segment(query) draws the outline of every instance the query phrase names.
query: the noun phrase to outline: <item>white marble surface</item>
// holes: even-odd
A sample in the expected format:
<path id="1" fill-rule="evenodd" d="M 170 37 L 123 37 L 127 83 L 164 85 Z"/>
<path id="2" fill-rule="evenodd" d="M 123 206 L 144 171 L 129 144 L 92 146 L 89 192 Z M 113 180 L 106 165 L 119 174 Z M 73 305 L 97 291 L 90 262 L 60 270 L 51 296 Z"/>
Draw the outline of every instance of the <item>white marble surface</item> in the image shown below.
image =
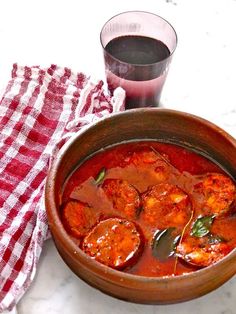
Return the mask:
<path id="1" fill-rule="evenodd" d="M 236 0 L 173 0 L 85 1 L 71 0 L 59 1 L 1 0 L 0 5 L 0 37 L 1 41 L 0 58 L 0 89 L 4 88 L 9 78 L 12 64 L 17 62 L 23 65 L 36 65 L 47 66 L 52 63 L 70 67 L 76 71 L 82 71 L 100 78 L 104 78 L 102 54 L 99 39 L 99 32 L 104 22 L 113 15 L 120 12 L 133 9 L 151 11 L 164 17 L 172 23 L 178 34 L 178 45 L 163 92 L 162 101 L 164 107 L 186 111 L 203 117 L 217 124 L 236 137 L 236 101 L 235 97 L 236 43 Z M 176 305 L 158 306 L 150 306 L 127 303 L 107 296 L 90 287 L 79 279 L 71 272 L 58 255 L 52 241 L 48 240 L 44 247 L 34 282 L 12 313 L 25 314 L 72 314 L 76 313 L 87 314 L 119 314 L 136 313 L 155 314 L 159 313 L 168 314 L 199 314 L 236 314 L 236 281 L 235 277 L 214 292 L 195 300 Z"/>

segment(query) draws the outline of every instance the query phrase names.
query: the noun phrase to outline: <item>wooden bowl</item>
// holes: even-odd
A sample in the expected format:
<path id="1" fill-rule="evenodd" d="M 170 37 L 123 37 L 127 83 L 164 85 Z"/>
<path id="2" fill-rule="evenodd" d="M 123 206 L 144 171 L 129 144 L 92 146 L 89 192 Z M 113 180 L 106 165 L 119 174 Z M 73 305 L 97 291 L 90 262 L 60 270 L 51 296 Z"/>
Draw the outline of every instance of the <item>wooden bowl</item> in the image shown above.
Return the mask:
<path id="1" fill-rule="evenodd" d="M 217 126 L 201 118 L 185 113 L 172 110 L 156 108 L 147 108 L 130 110 L 107 117 L 87 128 L 65 144 L 58 156 L 56 156 L 48 175 L 46 186 L 45 198 L 49 225 L 56 246 L 63 259 L 73 272 L 90 285 L 112 296 L 132 302 L 152 304 L 164 304 L 181 302 L 201 296 L 219 287 L 236 273 L 236 249 L 220 261 L 211 266 L 186 275 L 158 278 L 138 276 L 114 270 L 93 260 L 79 249 L 66 232 L 60 219 L 59 208 L 62 189 L 64 182 L 78 164 L 88 156 L 106 146 L 124 141 L 142 139 L 152 139 L 177 144 L 199 153 L 213 160 L 224 168 L 232 178 L 236 180 L 236 140 Z"/>

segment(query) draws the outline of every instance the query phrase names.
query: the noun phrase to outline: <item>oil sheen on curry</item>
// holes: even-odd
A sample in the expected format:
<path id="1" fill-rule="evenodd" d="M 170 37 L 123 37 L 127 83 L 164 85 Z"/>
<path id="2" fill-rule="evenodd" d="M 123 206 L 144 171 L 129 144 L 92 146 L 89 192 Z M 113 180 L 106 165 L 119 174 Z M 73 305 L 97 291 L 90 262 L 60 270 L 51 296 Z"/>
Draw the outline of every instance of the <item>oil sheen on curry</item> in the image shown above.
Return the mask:
<path id="1" fill-rule="evenodd" d="M 83 251 L 93 259 L 114 269 L 142 276 L 156 277 L 165 276 L 175 276 L 189 273 L 211 265 L 219 261 L 236 247 L 236 186 L 234 181 L 216 164 L 202 156 L 177 145 L 150 141 L 120 144 L 103 150 L 92 156 L 76 169 L 69 178 L 64 186 L 61 209 L 61 217 L 65 228 L 72 238 Z"/>

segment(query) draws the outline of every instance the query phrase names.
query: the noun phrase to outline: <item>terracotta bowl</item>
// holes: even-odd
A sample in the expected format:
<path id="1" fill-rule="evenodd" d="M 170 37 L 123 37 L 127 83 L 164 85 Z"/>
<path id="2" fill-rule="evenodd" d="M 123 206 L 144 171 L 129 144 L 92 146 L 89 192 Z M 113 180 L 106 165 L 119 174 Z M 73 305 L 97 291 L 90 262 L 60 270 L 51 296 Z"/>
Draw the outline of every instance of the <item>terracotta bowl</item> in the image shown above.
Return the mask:
<path id="1" fill-rule="evenodd" d="M 46 187 L 46 204 L 49 226 L 58 251 L 63 259 L 73 272 L 90 285 L 112 296 L 132 302 L 152 304 L 164 304 L 181 302 L 201 296 L 219 287 L 236 273 L 236 249 L 220 261 L 211 266 L 186 275 L 166 278 L 155 278 L 138 276 L 114 270 L 93 260 L 80 250 L 67 234 L 60 220 L 59 209 L 62 187 L 66 179 L 79 163 L 91 154 L 111 144 L 138 139 L 153 139 L 181 145 L 206 156 L 222 166 L 232 177 L 236 180 L 236 140 L 217 126 L 201 118 L 181 112 L 165 109 L 149 108 L 147 109 L 136 109 L 112 115 L 96 123 L 79 134 L 67 143 L 55 159 L 49 172 Z"/>

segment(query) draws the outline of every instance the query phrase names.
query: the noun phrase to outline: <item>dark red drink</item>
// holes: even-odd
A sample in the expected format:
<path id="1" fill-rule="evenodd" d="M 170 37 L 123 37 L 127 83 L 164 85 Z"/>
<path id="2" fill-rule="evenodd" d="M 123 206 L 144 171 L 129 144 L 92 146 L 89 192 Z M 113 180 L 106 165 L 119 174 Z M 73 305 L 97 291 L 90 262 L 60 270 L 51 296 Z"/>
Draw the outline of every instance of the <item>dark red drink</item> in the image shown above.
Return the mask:
<path id="1" fill-rule="evenodd" d="M 141 107 L 151 107 L 158 106 L 163 86 L 165 82 L 171 60 L 177 44 L 177 36 L 175 30 L 168 21 L 157 15 L 149 12 L 139 11 L 127 11 L 114 16 L 105 23 L 101 30 L 100 37 L 104 53 L 107 83 L 111 93 L 118 87 L 122 87 L 126 93 L 126 109 Z"/>
<path id="2" fill-rule="evenodd" d="M 109 88 L 112 92 L 117 86 L 121 86 L 126 92 L 126 108 L 128 109 L 136 107 L 150 107 L 157 106 L 159 102 L 162 88 L 166 77 L 171 57 L 170 49 L 161 41 L 150 37 L 135 35 L 130 35 L 128 36 L 121 36 L 113 39 L 105 46 L 105 60 L 107 72 L 107 79 Z"/>

